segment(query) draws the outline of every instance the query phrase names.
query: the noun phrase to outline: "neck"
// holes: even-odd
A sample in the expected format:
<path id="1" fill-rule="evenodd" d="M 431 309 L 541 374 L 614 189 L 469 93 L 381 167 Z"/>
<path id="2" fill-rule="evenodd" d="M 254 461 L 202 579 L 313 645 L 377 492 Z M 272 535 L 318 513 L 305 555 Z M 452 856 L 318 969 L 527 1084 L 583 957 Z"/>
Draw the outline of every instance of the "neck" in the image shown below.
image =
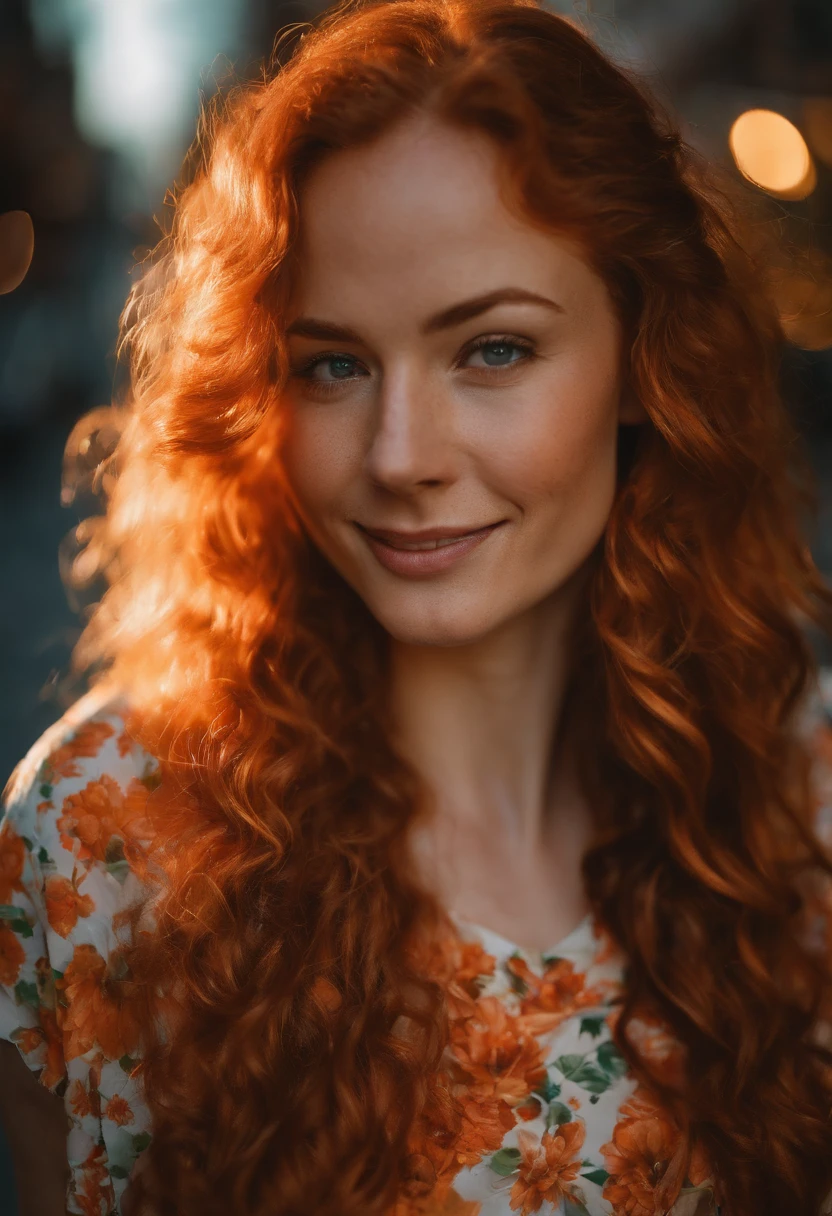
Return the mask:
<path id="1" fill-rule="evenodd" d="M 536 856 L 548 831 L 549 811 L 565 778 L 563 758 L 553 755 L 568 674 L 569 642 L 574 614 L 582 598 L 583 582 L 578 581 L 482 638 L 457 647 L 414 646 L 393 641 L 390 654 L 391 708 L 395 743 L 425 781 L 434 803 L 436 816 L 468 834 L 490 838 L 497 847 L 507 849 L 515 860 Z"/>

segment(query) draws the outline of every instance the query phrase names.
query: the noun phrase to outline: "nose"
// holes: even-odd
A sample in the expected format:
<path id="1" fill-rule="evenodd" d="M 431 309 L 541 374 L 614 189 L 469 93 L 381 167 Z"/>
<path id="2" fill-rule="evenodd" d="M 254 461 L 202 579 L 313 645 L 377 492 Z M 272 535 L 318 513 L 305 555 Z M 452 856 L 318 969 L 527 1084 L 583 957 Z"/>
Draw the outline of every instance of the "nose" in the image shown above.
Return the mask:
<path id="1" fill-rule="evenodd" d="M 455 442 L 452 403 L 437 384 L 430 384 L 425 376 L 412 367 L 385 376 L 381 381 L 365 463 L 365 470 L 369 478 L 378 485 L 398 494 L 412 493 L 421 487 L 442 485 L 454 479 L 458 450 Z"/>

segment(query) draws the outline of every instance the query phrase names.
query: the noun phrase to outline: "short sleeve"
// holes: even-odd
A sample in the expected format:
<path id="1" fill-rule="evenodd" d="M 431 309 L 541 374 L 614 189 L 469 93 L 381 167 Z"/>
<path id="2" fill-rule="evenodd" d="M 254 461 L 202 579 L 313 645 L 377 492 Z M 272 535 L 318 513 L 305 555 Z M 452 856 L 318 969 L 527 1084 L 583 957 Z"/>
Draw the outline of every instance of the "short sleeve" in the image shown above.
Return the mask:
<path id="1" fill-rule="evenodd" d="M 45 934 L 44 881 L 38 855 L 45 855 L 36 835 L 36 814 L 31 800 L 35 792 L 31 786 L 26 794 L 5 807 L 0 827 L 0 1003 L 0 1037 L 16 1044 L 23 1059 L 44 1087 L 60 1095 L 66 1086 L 66 1069 L 57 1021 L 55 981 Z"/>
<path id="2" fill-rule="evenodd" d="M 84 1216 L 117 1216 L 136 1159 L 150 1141 L 148 1114 L 138 1089 L 136 1028 L 126 1020 L 109 995 L 108 977 L 122 944 L 113 927 L 113 915 L 135 899 L 141 890 L 124 854 L 151 787 L 152 762 L 125 733 L 123 713 L 85 697 L 41 738 L 14 772 L 6 788 L 0 830 L 0 1036 L 14 1044 L 40 1084 L 62 1098 L 67 1117 L 68 1212 Z"/>

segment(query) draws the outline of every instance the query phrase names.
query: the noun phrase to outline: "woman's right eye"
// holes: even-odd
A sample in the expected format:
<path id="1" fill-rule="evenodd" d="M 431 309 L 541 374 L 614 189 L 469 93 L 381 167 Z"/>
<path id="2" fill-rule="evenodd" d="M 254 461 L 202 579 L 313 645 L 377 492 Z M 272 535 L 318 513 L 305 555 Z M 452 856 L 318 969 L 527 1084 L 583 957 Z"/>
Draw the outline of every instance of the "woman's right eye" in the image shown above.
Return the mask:
<path id="1" fill-rule="evenodd" d="M 358 361 L 350 356 L 339 354 L 322 354 L 314 358 L 292 372 L 293 376 L 314 385 L 316 389 L 320 388 L 327 389 L 341 382 L 354 379 L 351 369 L 357 365 Z M 319 368 L 324 368 L 328 365 L 332 377 L 320 376 L 315 374 Z"/>

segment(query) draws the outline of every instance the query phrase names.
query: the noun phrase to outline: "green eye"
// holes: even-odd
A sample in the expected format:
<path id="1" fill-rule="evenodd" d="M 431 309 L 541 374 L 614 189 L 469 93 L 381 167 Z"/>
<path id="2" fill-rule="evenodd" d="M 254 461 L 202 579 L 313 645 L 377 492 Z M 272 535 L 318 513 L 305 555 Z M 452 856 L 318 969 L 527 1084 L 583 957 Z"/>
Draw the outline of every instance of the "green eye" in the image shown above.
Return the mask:
<path id="1" fill-rule="evenodd" d="M 535 357 L 534 346 L 529 342 L 505 336 L 491 336 L 482 339 L 478 339 L 474 345 L 468 348 L 467 358 L 482 350 L 486 368 L 498 370 Z M 506 359 L 507 354 L 520 351 L 520 358 Z M 487 358 L 489 354 L 498 361 L 488 363 Z"/>

